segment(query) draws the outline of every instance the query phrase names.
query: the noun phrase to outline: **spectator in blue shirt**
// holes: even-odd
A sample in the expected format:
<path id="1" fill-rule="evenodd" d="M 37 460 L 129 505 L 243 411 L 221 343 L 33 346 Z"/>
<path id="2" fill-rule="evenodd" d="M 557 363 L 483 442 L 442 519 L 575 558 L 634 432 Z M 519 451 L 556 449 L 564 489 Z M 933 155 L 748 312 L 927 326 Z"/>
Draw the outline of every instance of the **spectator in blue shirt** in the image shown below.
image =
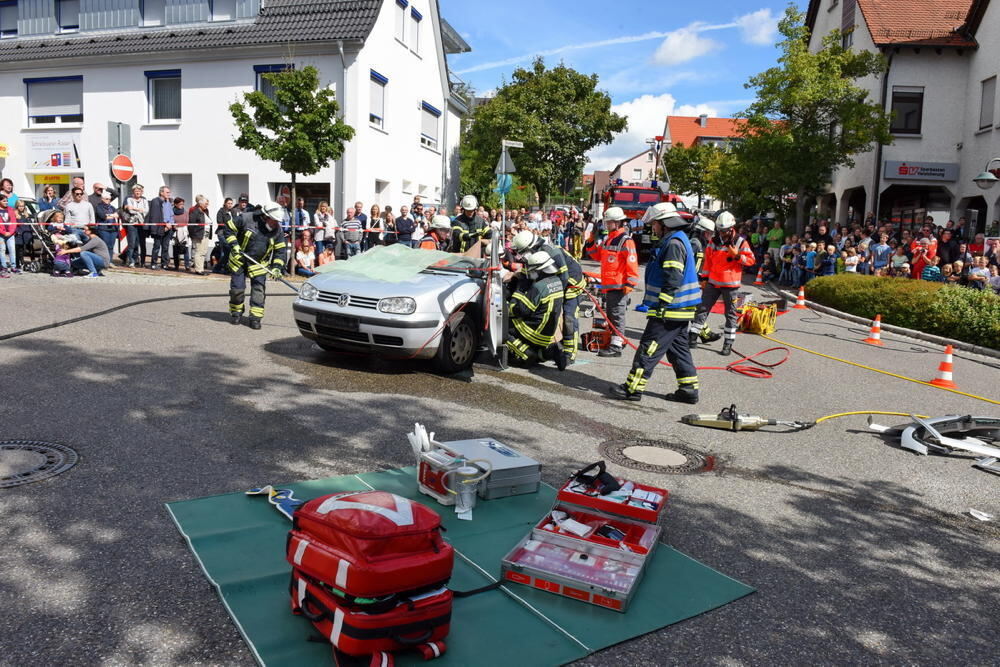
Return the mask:
<path id="1" fill-rule="evenodd" d="M 881 234 L 879 243 L 872 245 L 870 251 L 870 255 L 873 273 L 880 276 L 888 265 L 892 254 L 892 249 L 888 244 L 888 234 Z"/>
<path id="2" fill-rule="evenodd" d="M 940 256 L 934 256 L 928 260 L 921 273 L 921 279 L 926 281 L 937 282 L 943 282 L 944 278 L 941 269 L 938 267 L 941 260 Z"/>
<path id="3" fill-rule="evenodd" d="M 803 284 L 807 282 L 811 279 L 816 276 L 816 260 L 817 254 L 816 250 L 817 246 L 816 242 L 811 242 L 806 247 L 806 251 L 803 255 L 804 266 L 805 272 L 804 270 Z"/>

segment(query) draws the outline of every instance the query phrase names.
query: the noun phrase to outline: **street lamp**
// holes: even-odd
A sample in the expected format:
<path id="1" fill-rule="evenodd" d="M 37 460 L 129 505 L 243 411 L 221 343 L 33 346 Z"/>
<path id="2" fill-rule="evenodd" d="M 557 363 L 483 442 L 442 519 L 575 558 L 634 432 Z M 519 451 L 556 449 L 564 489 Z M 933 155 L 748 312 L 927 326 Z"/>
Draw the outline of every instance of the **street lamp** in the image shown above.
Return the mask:
<path id="1" fill-rule="evenodd" d="M 1000 162 L 1000 157 L 993 157 L 987 164 L 985 170 L 972 180 L 981 190 L 990 190 L 1000 179 L 990 171 L 990 165 L 995 162 Z"/>

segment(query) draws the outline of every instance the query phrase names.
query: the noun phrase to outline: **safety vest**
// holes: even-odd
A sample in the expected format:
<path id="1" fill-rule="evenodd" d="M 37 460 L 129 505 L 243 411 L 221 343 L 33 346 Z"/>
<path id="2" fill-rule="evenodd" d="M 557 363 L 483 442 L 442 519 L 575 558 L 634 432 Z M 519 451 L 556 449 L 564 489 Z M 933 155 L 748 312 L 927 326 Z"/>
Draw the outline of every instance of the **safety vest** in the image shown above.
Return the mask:
<path id="1" fill-rule="evenodd" d="M 603 245 L 592 248 L 588 252 L 589 257 L 600 262 L 601 266 L 601 292 L 614 291 L 636 287 L 638 276 L 638 262 L 635 246 L 627 229 L 618 229 L 612 234 L 608 236 Z"/>
<path id="2" fill-rule="evenodd" d="M 706 278 L 713 286 L 721 288 L 737 288 L 741 285 L 744 266 L 753 266 L 756 260 L 748 243 L 743 237 L 737 237 L 736 243 L 739 253 L 737 257 L 731 257 L 727 246 L 717 235 L 710 244 L 706 247 L 704 260 L 700 272 L 701 278 Z"/>
<path id="3" fill-rule="evenodd" d="M 700 305 L 702 296 L 693 249 L 687 236 L 682 230 L 676 230 L 663 241 L 658 249 L 656 267 L 652 277 L 647 267 L 647 281 L 652 280 L 652 285 L 647 284 L 647 299 L 651 288 L 655 291 L 659 308 L 650 309 L 647 316 L 676 320 L 693 320 L 697 306 Z M 662 290 L 665 268 L 681 268 L 683 272 L 682 284 L 669 295 Z M 674 260 L 666 260 L 666 250 L 674 238 L 680 241 L 684 249 L 685 255 L 683 267 L 676 266 Z"/>
<path id="4" fill-rule="evenodd" d="M 450 238 L 440 242 L 432 232 L 421 239 L 418 248 L 420 249 L 444 251 L 448 251 L 451 245 Z"/>
<path id="5" fill-rule="evenodd" d="M 520 338 L 532 345 L 546 348 L 553 343 L 562 308 L 563 298 L 563 287 L 557 276 L 550 275 L 536 280 L 525 290 L 512 293 L 509 311 L 511 324 Z"/>

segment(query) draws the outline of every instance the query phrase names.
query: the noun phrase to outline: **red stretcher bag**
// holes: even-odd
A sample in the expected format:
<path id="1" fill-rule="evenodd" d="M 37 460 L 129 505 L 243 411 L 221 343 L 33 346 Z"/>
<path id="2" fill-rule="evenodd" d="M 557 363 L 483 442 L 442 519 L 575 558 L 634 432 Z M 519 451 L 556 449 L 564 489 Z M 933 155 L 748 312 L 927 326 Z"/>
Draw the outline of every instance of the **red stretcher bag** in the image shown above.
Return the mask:
<path id="1" fill-rule="evenodd" d="M 418 650 L 427 660 L 436 657 L 446 650 L 443 640 L 449 633 L 453 595 L 451 591 L 443 587 L 401 601 L 392 608 L 380 613 L 372 613 L 344 606 L 338 596 L 330 594 L 324 586 L 293 570 L 291 585 L 291 605 L 293 613 L 305 616 L 322 635 L 338 650 L 352 656 L 365 656 L 409 650 Z M 385 664 L 391 664 L 391 657 L 384 656 Z"/>
<path id="2" fill-rule="evenodd" d="M 295 511 L 286 547 L 286 558 L 294 569 L 321 583 L 334 588 L 349 602 L 356 598 L 373 598 L 408 594 L 446 585 L 452 573 L 454 556 L 453 547 L 442 539 L 440 518 L 437 513 L 421 504 L 387 492 L 369 491 L 328 495 L 307 502 Z"/>

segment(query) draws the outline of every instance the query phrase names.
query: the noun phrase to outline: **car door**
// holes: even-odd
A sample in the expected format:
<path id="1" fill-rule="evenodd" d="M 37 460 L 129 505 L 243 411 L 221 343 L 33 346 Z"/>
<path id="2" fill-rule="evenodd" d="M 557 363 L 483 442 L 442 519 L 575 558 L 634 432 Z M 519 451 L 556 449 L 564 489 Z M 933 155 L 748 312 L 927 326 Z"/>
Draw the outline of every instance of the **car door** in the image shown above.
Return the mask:
<path id="1" fill-rule="evenodd" d="M 489 270 L 487 282 L 487 297 L 484 309 L 490 344 L 494 355 L 499 355 L 504 341 L 504 313 L 503 286 L 501 272 L 501 263 L 502 241 L 501 234 L 494 233 L 491 241 L 489 259 Z"/>

